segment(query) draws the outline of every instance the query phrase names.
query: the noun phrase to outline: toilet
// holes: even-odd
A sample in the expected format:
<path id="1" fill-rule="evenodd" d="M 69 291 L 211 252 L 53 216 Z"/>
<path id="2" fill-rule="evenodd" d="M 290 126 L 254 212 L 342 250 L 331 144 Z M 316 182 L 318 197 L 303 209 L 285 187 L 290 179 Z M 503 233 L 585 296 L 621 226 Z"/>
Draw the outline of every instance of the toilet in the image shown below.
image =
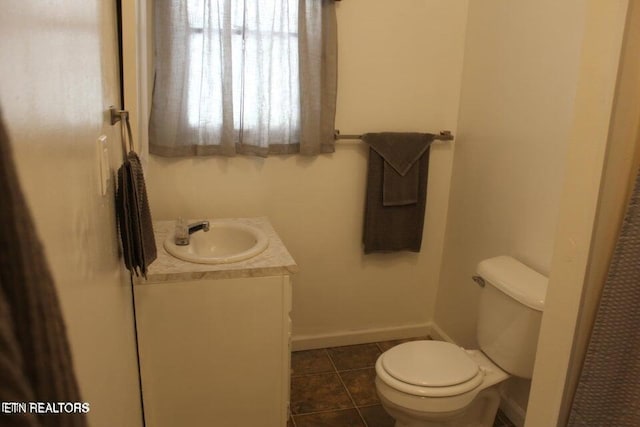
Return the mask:
<path id="1" fill-rule="evenodd" d="M 480 349 L 474 350 L 464 349 L 452 343 L 441 341 L 412 341 L 395 346 L 382 354 L 376 362 L 376 389 L 385 410 L 396 420 L 395 427 L 491 427 L 500 403 L 499 384 L 511 376 L 531 379 L 542 312 L 544 308 L 548 279 L 542 275 L 509 256 L 498 256 L 480 262 L 477 267 L 477 275 L 472 278 L 482 286 L 477 323 L 477 337 Z"/>

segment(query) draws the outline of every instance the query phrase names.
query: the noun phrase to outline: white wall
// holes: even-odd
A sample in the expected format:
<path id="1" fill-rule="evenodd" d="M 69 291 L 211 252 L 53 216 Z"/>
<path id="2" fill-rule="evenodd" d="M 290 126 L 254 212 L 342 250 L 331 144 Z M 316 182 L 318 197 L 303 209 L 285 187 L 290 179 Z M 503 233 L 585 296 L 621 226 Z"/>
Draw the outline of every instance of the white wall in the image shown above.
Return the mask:
<path id="1" fill-rule="evenodd" d="M 361 241 L 367 150 L 361 142 L 340 142 L 334 154 L 311 159 L 296 156 L 259 159 L 242 157 L 232 158 L 167 159 L 151 156 L 147 180 L 154 219 L 174 219 L 180 215 L 193 218 L 267 215 L 300 266 L 300 273 L 294 277 L 293 323 L 294 335 L 299 339 L 381 328 L 426 324 L 433 316 L 447 210 L 453 145 L 447 143 L 432 149 L 423 249 L 420 254 L 406 253 L 363 256 Z M 467 3 L 442 0 L 400 0 L 391 5 L 387 0 L 349 0 L 337 4 L 339 32 L 339 85 L 336 125 L 344 134 L 382 131 L 423 131 L 456 130 Z"/>
<path id="2" fill-rule="evenodd" d="M 559 2 L 552 0 L 532 2 L 516 2 L 501 0 L 488 0 L 469 4 L 457 141 L 451 185 L 451 198 L 434 322 L 462 346 L 477 347 L 475 332 L 479 289 L 470 279 L 479 260 L 507 253 L 544 274 L 549 274 L 565 168 L 568 135 L 572 124 L 585 17 L 585 2 L 578 0 Z M 528 381 L 509 384 L 513 389 L 506 393 L 522 408 L 526 407 Z"/>
<path id="3" fill-rule="evenodd" d="M 113 180 L 105 198 L 99 195 L 98 169 L 96 143 L 101 134 L 107 135 L 114 165 L 122 159 L 117 128 L 108 125 L 106 113 L 109 106 L 118 104 L 118 92 L 115 2 L 77 0 L 43 2 L 35 0 L 4 3 L 0 18 L 0 105 L 13 143 L 18 172 L 55 280 L 68 330 L 74 361 L 83 399 L 90 403 L 89 419 L 92 426 L 141 426 L 141 420 L 130 285 L 119 258 L 114 213 Z"/>

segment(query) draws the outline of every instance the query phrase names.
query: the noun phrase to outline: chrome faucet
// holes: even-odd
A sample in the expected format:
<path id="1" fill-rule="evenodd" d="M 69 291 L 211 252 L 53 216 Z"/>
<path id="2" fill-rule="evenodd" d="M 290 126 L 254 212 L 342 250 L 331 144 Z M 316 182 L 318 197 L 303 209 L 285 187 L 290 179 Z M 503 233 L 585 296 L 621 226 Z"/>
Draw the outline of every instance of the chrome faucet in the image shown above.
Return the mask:
<path id="1" fill-rule="evenodd" d="M 189 245 L 190 241 L 190 235 L 195 232 L 202 230 L 206 232 L 210 230 L 210 225 L 209 221 L 204 220 L 193 223 L 187 225 L 184 219 L 180 218 L 176 221 L 175 236 L 175 244 L 180 246 L 184 246 Z"/>

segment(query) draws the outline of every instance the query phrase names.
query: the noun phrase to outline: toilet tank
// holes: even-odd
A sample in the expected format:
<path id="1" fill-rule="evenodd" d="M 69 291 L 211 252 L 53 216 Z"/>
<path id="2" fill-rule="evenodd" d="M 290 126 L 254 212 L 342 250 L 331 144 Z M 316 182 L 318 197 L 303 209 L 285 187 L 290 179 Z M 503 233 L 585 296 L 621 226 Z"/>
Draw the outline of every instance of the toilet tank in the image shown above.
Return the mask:
<path id="1" fill-rule="evenodd" d="M 477 269 L 478 275 L 484 279 L 485 284 L 481 293 L 477 326 L 477 337 L 481 350 L 493 361 L 510 374 L 524 378 L 531 378 L 533 369 L 542 314 L 544 307 L 548 278 L 526 266 L 513 258 L 506 256 L 499 256 L 479 262 Z"/>

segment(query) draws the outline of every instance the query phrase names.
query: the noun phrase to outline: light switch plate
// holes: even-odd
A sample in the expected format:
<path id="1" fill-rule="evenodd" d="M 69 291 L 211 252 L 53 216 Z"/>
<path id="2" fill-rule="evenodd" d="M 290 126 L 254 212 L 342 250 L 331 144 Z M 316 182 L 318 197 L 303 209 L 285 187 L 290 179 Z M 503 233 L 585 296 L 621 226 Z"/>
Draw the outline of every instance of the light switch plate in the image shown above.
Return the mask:
<path id="1" fill-rule="evenodd" d="M 101 135 L 97 141 L 97 149 L 99 161 L 100 187 L 100 193 L 103 197 L 107 194 L 108 185 L 110 176 L 110 166 L 108 148 L 107 139 L 107 135 Z"/>

